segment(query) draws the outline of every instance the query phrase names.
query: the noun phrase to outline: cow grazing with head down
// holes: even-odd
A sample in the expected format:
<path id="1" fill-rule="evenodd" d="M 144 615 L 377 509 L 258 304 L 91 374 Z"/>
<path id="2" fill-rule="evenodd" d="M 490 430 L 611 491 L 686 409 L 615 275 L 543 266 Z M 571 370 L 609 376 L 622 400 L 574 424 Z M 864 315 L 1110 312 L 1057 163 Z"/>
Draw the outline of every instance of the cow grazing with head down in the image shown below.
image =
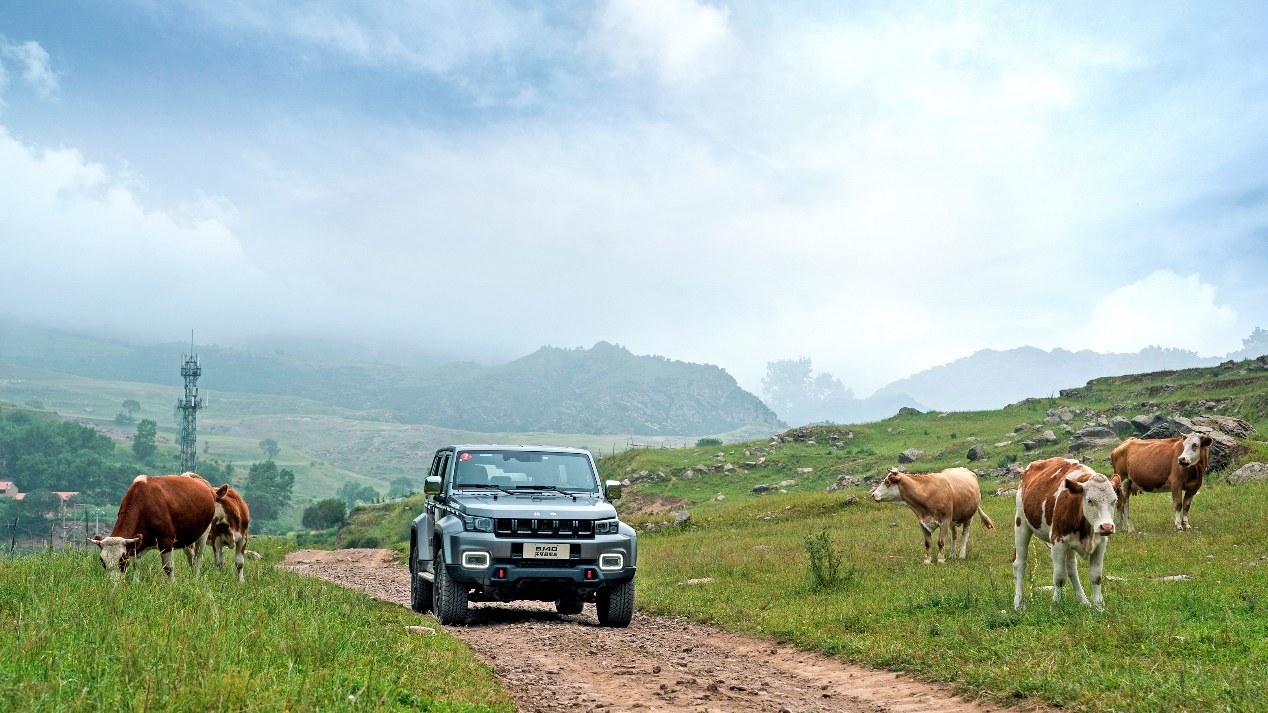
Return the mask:
<path id="1" fill-rule="evenodd" d="M 1104 556 L 1108 537 L 1116 531 L 1113 519 L 1120 478 L 1116 475 L 1112 480 L 1073 459 L 1052 458 L 1030 463 L 1023 474 L 1016 498 L 1014 571 L 1015 579 L 1014 608 L 1023 609 L 1023 583 L 1030 540 L 1033 534 L 1050 544 L 1053 567 L 1054 602 L 1060 601 L 1063 586 L 1068 578 L 1080 603 L 1089 603 L 1078 577 L 1076 554 L 1090 560 L 1090 576 L 1093 587 L 1092 605 L 1104 607 L 1101 587 Z"/>
<path id="2" fill-rule="evenodd" d="M 125 573 L 131 561 L 152 548 L 158 548 L 166 574 L 172 578 L 174 571 L 172 553 L 175 548 L 193 547 L 186 550 L 191 566 L 197 571 L 201 563 L 202 550 L 215 513 L 215 496 L 208 484 L 200 478 L 174 475 L 164 476 L 139 475 L 134 480 L 121 502 L 115 524 L 109 537 L 96 537 L 88 541 L 99 546 L 101 561 L 106 570 L 118 576 Z M 138 571 L 134 568 L 134 579 Z"/>
<path id="3" fill-rule="evenodd" d="M 247 505 L 237 491 L 224 484 L 215 491 L 215 512 L 208 538 L 208 544 L 212 550 L 215 564 L 218 568 L 224 565 L 223 547 L 231 547 L 235 554 L 234 560 L 239 582 L 243 581 L 243 571 L 249 524 L 249 511 Z"/>
<path id="4" fill-rule="evenodd" d="M 1209 447 L 1213 442 L 1211 437 L 1197 433 L 1191 433 L 1181 438 L 1146 440 L 1129 438 L 1112 451 L 1111 456 L 1114 471 L 1122 480 L 1118 519 L 1129 533 L 1133 530 L 1129 516 L 1129 500 L 1134 491 L 1154 492 L 1171 491 L 1174 510 L 1174 523 L 1177 530 L 1190 529 L 1188 514 L 1193 499 L 1200 490 L 1208 467 Z"/>
<path id="5" fill-rule="evenodd" d="M 949 530 L 951 543 L 950 552 L 955 557 L 956 527 L 962 528 L 959 558 L 965 559 L 969 530 L 974 516 L 979 514 L 986 529 L 994 529 L 992 521 L 980 508 L 981 497 L 977 477 L 972 471 L 964 468 L 953 468 L 930 474 L 908 474 L 894 467 L 871 493 L 876 502 L 904 503 L 915 513 L 924 536 L 926 552 L 925 563 L 931 564 L 931 540 L 933 530 L 939 530 L 938 545 L 938 563 L 944 562 L 943 547 Z"/>

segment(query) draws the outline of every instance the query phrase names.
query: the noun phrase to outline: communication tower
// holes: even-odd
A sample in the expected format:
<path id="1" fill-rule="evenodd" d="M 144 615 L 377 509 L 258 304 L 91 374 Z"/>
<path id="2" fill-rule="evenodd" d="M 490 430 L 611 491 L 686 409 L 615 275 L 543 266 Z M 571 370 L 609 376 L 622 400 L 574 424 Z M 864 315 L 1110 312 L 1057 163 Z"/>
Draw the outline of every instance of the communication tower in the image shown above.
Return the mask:
<path id="1" fill-rule="evenodd" d="M 181 372 L 184 382 L 184 397 L 177 400 L 177 409 L 180 413 L 180 432 L 178 438 L 180 449 L 180 472 L 195 472 L 197 458 L 196 437 L 196 413 L 206 406 L 206 401 L 198 395 L 197 381 L 201 374 L 200 357 L 193 353 L 193 332 L 191 329 L 191 353 L 181 355 Z"/>

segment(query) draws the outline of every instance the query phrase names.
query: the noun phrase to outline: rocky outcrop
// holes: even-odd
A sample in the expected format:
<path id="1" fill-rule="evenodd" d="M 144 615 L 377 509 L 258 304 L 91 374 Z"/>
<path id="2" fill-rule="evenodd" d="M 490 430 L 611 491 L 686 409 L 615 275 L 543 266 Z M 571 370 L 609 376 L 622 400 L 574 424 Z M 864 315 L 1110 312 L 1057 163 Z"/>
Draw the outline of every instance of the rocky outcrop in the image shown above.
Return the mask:
<path id="1" fill-rule="evenodd" d="M 898 463 L 914 463 L 918 458 L 926 453 L 924 451 L 913 448 L 906 449 L 898 454 Z"/>
<path id="2" fill-rule="evenodd" d="M 1112 430 L 1106 427 L 1098 426 L 1088 426 L 1076 432 L 1070 442 L 1069 447 L 1071 452 L 1076 452 L 1118 443 L 1121 441 Z"/>
<path id="3" fill-rule="evenodd" d="M 1228 482 L 1232 485 L 1241 485 L 1254 482 L 1263 482 L 1268 481 L 1268 464 L 1260 462 L 1253 462 L 1244 465 L 1236 470 L 1228 476 Z"/>

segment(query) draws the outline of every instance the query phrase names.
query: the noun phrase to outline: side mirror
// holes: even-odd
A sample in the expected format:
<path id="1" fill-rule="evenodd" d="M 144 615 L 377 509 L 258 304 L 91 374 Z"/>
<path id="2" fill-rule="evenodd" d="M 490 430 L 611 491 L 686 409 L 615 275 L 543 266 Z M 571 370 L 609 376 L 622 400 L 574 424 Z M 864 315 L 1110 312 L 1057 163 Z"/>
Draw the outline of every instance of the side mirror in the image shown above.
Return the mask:
<path id="1" fill-rule="evenodd" d="M 424 488 L 424 495 L 436 495 L 441 493 L 441 478 L 437 476 L 430 476 L 425 479 Z"/>
<path id="2" fill-rule="evenodd" d="M 608 500 L 616 500 L 621 498 L 623 487 L 620 481 L 612 480 L 607 480 L 605 483 L 605 494 Z"/>

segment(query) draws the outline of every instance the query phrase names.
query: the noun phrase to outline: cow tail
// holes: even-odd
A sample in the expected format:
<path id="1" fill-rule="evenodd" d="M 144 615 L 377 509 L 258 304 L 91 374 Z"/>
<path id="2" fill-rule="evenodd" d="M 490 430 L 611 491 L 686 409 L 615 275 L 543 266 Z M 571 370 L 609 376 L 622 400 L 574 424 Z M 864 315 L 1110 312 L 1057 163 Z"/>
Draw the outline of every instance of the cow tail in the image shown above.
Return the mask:
<path id="1" fill-rule="evenodd" d="M 991 530 L 996 529 L 992 521 L 981 508 L 979 504 L 977 509 L 977 513 L 980 517 L 983 525 L 986 529 Z"/>

